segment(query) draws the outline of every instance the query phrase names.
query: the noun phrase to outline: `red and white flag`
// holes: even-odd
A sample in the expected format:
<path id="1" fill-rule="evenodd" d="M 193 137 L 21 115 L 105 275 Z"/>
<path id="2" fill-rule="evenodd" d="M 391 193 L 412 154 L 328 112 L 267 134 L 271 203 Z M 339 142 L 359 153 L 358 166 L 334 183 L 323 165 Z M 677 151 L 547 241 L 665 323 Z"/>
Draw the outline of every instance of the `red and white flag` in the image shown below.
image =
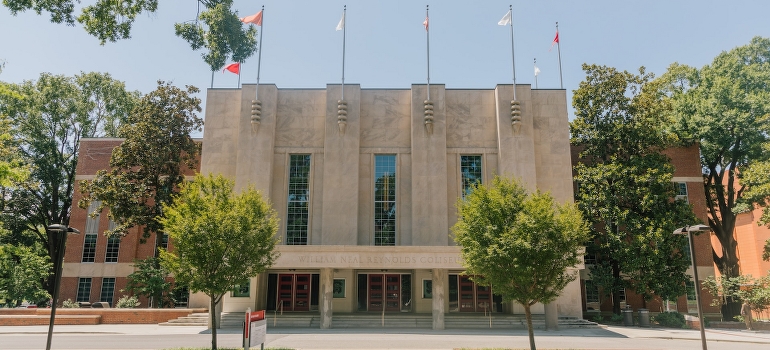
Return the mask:
<path id="1" fill-rule="evenodd" d="M 429 17 L 426 16 L 426 18 L 423 23 L 423 24 L 425 28 L 427 32 L 429 28 Z"/>
<path id="2" fill-rule="evenodd" d="M 239 19 L 244 23 L 249 23 L 254 24 L 258 26 L 262 26 L 262 19 L 263 13 L 264 12 L 260 11 L 258 13 Z"/>
<path id="3" fill-rule="evenodd" d="M 550 52 L 553 47 L 553 46 L 559 43 L 559 34 L 557 29 L 556 34 L 554 39 L 553 39 L 551 47 L 550 46 L 549 50 Z"/>
<path id="4" fill-rule="evenodd" d="M 239 74 L 240 70 L 240 63 L 236 62 L 226 66 L 225 67 L 223 70 L 223 74 L 225 70 L 231 72 L 235 74 Z"/>

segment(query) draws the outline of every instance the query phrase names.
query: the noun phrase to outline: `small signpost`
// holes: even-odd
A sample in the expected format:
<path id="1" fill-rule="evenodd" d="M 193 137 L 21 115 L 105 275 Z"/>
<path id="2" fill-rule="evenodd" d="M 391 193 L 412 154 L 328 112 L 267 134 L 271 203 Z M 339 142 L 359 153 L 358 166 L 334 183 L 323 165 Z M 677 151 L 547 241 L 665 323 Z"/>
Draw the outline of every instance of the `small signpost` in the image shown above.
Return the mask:
<path id="1" fill-rule="evenodd" d="M 245 319 L 243 331 L 243 348 L 248 349 L 257 344 L 260 344 L 260 349 L 264 350 L 264 345 L 266 338 L 266 329 L 265 310 L 261 310 L 252 312 L 248 309 L 245 315 Z"/>

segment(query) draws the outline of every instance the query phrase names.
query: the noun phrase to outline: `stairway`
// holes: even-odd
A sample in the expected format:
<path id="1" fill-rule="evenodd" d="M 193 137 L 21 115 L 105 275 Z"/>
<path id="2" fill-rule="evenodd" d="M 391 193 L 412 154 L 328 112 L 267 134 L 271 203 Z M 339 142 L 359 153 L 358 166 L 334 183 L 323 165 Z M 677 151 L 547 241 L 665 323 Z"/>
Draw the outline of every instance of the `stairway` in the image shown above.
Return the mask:
<path id="1" fill-rule="evenodd" d="M 382 314 L 371 313 L 334 313 L 331 327 L 336 329 L 353 328 L 409 328 L 432 329 L 432 314 L 385 314 L 383 327 Z M 526 329 L 526 318 L 522 315 L 494 314 L 490 317 L 482 314 L 463 314 L 454 313 L 445 315 L 445 329 Z M 316 313 L 298 313 L 270 314 L 269 312 L 266 316 L 268 328 L 320 328 L 320 315 Z M 563 329 L 574 328 L 599 328 L 596 323 L 574 317 L 559 317 L 559 328 Z M 543 315 L 533 315 L 533 328 L 540 329 L 545 329 L 545 319 Z"/>
<path id="2" fill-rule="evenodd" d="M 168 322 L 159 323 L 160 326 L 207 326 L 208 324 L 209 313 L 192 313 L 192 314 L 167 321 Z"/>

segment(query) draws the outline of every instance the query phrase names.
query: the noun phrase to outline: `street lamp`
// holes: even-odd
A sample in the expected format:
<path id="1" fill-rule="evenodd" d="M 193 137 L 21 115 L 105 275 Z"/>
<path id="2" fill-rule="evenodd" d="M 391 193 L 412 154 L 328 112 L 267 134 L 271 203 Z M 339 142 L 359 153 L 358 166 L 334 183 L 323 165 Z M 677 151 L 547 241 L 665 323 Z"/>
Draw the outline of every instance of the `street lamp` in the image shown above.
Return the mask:
<path id="1" fill-rule="evenodd" d="M 677 235 L 679 234 L 688 236 L 688 240 L 694 279 L 695 293 L 696 303 L 699 321 L 700 323 L 700 333 L 703 350 L 707 350 L 707 347 L 705 335 L 705 325 L 701 309 L 698 280 L 698 273 L 694 249 L 693 236 L 694 233 L 711 232 L 711 228 L 706 225 L 695 225 L 691 226 L 686 226 L 675 230 L 673 234 Z"/>
<path id="2" fill-rule="evenodd" d="M 58 233 L 59 242 L 56 259 L 56 265 L 54 265 L 54 273 L 55 279 L 54 290 L 47 339 L 46 350 L 50 350 L 51 346 L 52 336 L 55 319 L 55 315 L 60 285 L 61 281 L 62 269 L 66 241 L 67 237 L 66 233 L 80 234 L 80 231 L 74 228 L 61 224 L 52 224 L 47 227 L 47 231 Z"/>

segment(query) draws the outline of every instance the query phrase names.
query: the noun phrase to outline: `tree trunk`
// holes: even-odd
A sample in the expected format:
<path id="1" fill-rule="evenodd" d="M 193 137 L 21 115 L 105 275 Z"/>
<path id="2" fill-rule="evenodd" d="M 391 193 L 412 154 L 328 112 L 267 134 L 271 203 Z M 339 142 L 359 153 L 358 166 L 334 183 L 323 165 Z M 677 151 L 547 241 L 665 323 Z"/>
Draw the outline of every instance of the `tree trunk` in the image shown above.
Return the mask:
<path id="1" fill-rule="evenodd" d="M 534 335 L 534 332 L 532 322 L 531 305 L 527 304 L 523 304 L 525 311 L 525 316 L 527 324 L 528 333 L 530 346 L 530 350 L 536 350 Z"/>
<path id="2" fill-rule="evenodd" d="M 212 350 L 217 350 L 217 327 L 216 320 L 217 322 L 216 311 L 216 305 L 215 298 L 210 295 L 210 315 L 211 319 L 212 343 Z"/>

